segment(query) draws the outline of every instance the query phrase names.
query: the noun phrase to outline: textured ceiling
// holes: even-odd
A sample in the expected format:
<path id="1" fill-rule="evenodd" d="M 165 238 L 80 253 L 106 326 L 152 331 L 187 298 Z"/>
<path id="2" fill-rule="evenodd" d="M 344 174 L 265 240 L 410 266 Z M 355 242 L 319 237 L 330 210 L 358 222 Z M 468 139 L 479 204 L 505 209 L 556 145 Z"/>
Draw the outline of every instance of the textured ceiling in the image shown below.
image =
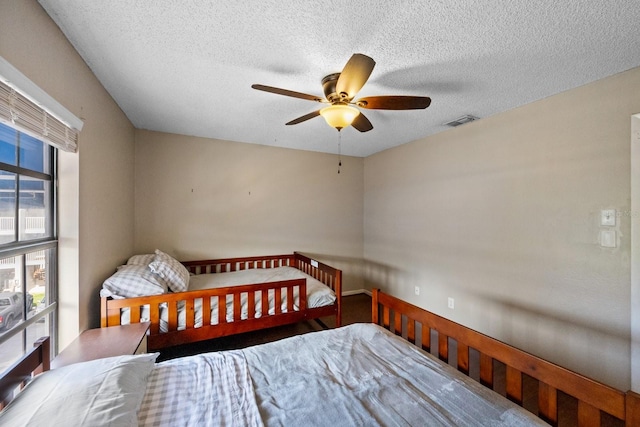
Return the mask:
<path id="1" fill-rule="evenodd" d="M 350 127 L 342 131 L 342 154 L 364 156 L 449 129 L 442 124 L 467 113 L 484 118 L 640 65 L 640 9 L 637 0 L 621 1 L 583 0 L 521 0 L 389 1 L 353 0 L 285 1 L 267 0 L 238 2 L 190 0 L 39 0 L 136 128 L 236 141 L 334 153 L 338 150 L 338 134 L 319 117 L 294 126 L 285 126 L 286 122 L 318 109 L 318 103 L 253 90 L 250 85 L 256 83 L 322 96 L 321 79 L 327 74 L 339 72 L 353 53 L 363 53 L 373 58 L 377 64 L 370 78 L 357 97 L 376 95 L 407 95 L 430 96 L 433 102 L 427 110 L 401 111 L 364 110 L 375 129 L 363 134 Z"/>

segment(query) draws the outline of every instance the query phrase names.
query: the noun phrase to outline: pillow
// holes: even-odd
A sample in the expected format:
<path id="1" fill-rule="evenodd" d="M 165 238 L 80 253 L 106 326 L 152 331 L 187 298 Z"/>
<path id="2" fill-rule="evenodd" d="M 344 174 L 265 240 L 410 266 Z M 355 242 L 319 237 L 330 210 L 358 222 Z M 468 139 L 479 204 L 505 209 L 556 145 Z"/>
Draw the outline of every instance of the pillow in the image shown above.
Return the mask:
<path id="1" fill-rule="evenodd" d="M 190 277 L 189 273 L 185 266 L 172 257 L 161 251 L 156 249 L 154 261 L 148 266 L 151 270 L 167 282 L 170 289 L 175 292 L 182 292 L 188 290 L 189 277 Z"/>
<path id="2" fill-rule="evenodd" d="M 133 356 L 119 356 L 74 364 L 44 372 L 34 378 L 0 414 L 0 425 L 11 426 L 137 426 L 137 417 L 146 389 L 148 377 L 154 367 L 158 353 Z"/>
<path id="3" fill-rule="evenodd" d="M 104 282 L 102 286 L 104 292 L 101 291 L 101 295 L 109 294 L 127 298 L 151 295 L 155 295 L 167 293 L 168 288 L 167 282 L 153 273 L 147 266 L 139 265 L 124 265 L 119 267 L 117 271 Z"/>
<path id="4" fill-rule="evenodd" d="M 156 254 L 140 254 L 138 255 L 134 255 L 128 259 L 127 264 L 128 265 L 142 265 L 147 266 L 152 262 L 154 261 L 155 255 Z"/>

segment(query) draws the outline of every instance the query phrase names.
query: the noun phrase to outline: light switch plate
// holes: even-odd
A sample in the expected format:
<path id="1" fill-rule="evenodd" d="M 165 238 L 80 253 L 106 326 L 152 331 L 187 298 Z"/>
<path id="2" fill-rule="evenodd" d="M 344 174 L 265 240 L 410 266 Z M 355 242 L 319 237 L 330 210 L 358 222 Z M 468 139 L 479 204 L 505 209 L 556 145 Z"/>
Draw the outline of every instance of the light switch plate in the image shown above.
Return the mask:
<path id="1" fill-rule="evenodd" d="M 605 210 L 601 210 L 601 225 L 604 226 L 615 226 L 616 224 L 616 210 L 614 209 L 603 209 Z"/>
<path id="2" fill-rule="evenodd" d="M 603 247 L 611 248 L 615 248 L 616 246 L 616 234 L 615 230 L 601 230 L 600 233 L 600 245 Z"/>

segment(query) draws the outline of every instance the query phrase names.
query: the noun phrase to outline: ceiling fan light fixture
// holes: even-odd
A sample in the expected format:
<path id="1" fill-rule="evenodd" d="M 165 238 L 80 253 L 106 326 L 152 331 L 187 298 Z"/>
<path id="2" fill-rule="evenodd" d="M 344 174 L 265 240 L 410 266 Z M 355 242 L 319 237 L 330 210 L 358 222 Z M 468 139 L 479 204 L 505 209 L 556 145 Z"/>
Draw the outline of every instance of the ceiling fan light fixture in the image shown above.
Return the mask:
<path id="1" fill-rule="evenodd" d="M 351 125 L 353 121 L 360 113 L 358 109 L 344 104 L 334 104 L 320 110 L 320 113 L 327 123 L 339 131 L 343 128 Z"/>

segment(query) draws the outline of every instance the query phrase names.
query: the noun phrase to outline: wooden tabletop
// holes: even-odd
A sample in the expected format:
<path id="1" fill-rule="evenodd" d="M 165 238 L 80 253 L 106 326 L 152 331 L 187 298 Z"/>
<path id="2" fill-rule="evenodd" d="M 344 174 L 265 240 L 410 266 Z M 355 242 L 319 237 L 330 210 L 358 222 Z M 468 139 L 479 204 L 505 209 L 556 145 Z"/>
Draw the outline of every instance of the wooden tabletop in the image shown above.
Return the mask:
<path id="1" fill-rule="evenodd" d="M 118 326 L 85 330 L 51 362 L 51 368 L 57 368 L 74 363 L 82 362 L 107 357 L 126 355 L 133 355 L 149 329 L 150 323 L 144 322 Z"/>

